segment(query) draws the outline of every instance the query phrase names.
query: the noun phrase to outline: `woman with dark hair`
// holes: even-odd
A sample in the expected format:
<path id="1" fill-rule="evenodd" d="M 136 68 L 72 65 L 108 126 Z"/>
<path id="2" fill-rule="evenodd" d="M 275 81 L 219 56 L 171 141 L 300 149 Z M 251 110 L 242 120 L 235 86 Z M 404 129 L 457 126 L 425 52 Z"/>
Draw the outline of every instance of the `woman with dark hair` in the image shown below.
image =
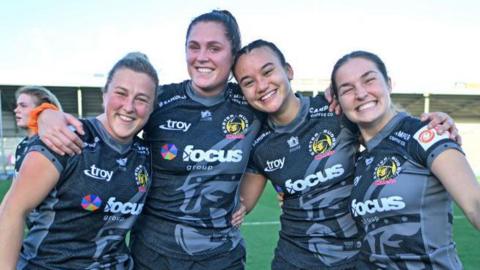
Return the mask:
<path id="1" fill-rule="evenodd" d="M 448 134 L 438 134 L 435 129 L 428 128 L 427 124 L 405 113 L 397 111 L 392 104 L 390 95 L 392 87 L 385 64 L 376 54 L 363 51 L 356 51 L 342 57 L 335 65 L 331 77 L 333 90 L 346 117 L 358 126 L 366 148 L 356 162 L 354 184 L 349 205 L 352 216 L 362 231 L 362 242 L 357 269 L 463 269 L 456 252 L 452 234 L 453 213 L 452 208 L 452 198 L 461 208 L 470 222 L 480 230 L 480 186 L 459 145 L 448 138 Z"/>
<path id="2" fill-rule="evenodd" d="M 37 138 L 31 142 L 17 178 L 4 198 L 0 208 L 0 260 L 3 269 L 17 269 L 133 269 L 133 261 L 125 242 L 125 236 L 141 213 L 151 181 L 150 176 L 150 157 L 148 148 L 136 135 L 146 122 L 153 109 L 153 103 L 158 82 L 157 73 L 144 54 L 131 53 L 117 62 L 110 72 L 103 93 L 104 112 L 96 117 L 80 120 L 83 125 L 84 152 L 73 156 L 62 156 L 53 152 Z M 23 240 L 24 227 L 23 222 L 28 212 L 36 207 L 38 213 L 32 220 L 31 228 Z"/>
<path id="3" fill-rule="evenodd" d="M 236 56 L 233 71 L 245 97 L 252 107 L 268 114 L 268 118 L 262 127 L 259 136 L 254 142 L 250 161 L 241 186 L 241 195 L 247 211 L 251 211 L 262 192 L 268 178 L 273 183 L 277 191 L 284 194 L 283 198 L 280 234 L 272 264 L 273 270 L 330 269 L 355 269 L 360 245 L 360 231 L 356 225 L 349 210 L 348 204 L 353 184 L 354 159 L 359 147 L 358 129 L 344 117 L 328 111 L 329 103 L 324 96 L 306 97 L 293 92 L 290 82 L 293 78 L 293 69 L 275 44 L 264 40 L 256 40 L 241 49 Z"/>

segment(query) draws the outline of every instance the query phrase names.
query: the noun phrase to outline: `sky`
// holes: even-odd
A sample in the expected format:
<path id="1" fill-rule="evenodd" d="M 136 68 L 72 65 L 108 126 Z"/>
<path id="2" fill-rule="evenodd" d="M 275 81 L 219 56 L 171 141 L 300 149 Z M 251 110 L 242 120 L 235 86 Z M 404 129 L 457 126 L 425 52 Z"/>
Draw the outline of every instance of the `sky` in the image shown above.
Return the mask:
<path id="1" fill-rule="evenodd" d="M 146 53 L 158 71 L 161 83 L 177 82 L 188 78 L 185 60 L 185 36 L 188 25 L 195 16 L 216 9 L 227 9 L 235 15 L 240 27 L 243 45 L 260 38 L 274 42 L 284 53 L 288 62 L 293 66 L 295 77 L 294 81 L 315 80 L 327 81 L 334 64 L 341 56 L 354 50 L 367 50 L 378 54 L 386 64 L 395 88 L 404 91 L 421 91 L 452 88 L 457 82 L 480 83 L 480 0 L 335 0 L 264 0 L 219 1 L 209 0 L 166 0 L 162 1 L 92 0 L 72 1 L 52 0 L 0 0 L 0 84 L 81 85 L 102 86 L 105 80 L 105 76 L 116 61 L 130 51 L 140 51 Z"/>

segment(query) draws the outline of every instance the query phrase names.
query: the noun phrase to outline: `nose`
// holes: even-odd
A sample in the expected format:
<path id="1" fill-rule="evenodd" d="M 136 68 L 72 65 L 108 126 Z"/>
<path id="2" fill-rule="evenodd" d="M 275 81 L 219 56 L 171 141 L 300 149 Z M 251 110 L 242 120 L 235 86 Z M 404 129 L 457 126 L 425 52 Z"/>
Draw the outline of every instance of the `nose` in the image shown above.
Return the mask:
<path id="1" fill-rule="evenodd" d="M 134 104 L 135 100 L 134 97 L 129 97 L 124 99 L 123 109 L 127 112 L 129 112 L 129 113 L 134 111 Z"/>
<path id="2" fill-rule="evenodd" d="M 268 86 L 269 84 L 267 79 L 262 77 L 258 81 L 258 87 L 257 91 L 261 93 L 266 91 L 267 89 L 268 91 Z"/>
<path id="3" fill-rule="evenodd" d="M 363 99 L 367 97 L 368 93 L 366 89 L 361 85 L 360 85 L 356 87 L 355 95 L 357 99 Z"/>
<path id="4" fill-rule="evenodd" d="M 14 110 L 12 111 L 16 114 L 18 112 L 19 108 L 19 106 L 16 106 Z"/>
<path id="5" fill-rule="evenodd" d="M 203 62 L 208 61 L 209 57 L 208 56 L 208 50 L 205 48 L 201 48 L 198 53 L 197 56 L 197 61 Z"/>

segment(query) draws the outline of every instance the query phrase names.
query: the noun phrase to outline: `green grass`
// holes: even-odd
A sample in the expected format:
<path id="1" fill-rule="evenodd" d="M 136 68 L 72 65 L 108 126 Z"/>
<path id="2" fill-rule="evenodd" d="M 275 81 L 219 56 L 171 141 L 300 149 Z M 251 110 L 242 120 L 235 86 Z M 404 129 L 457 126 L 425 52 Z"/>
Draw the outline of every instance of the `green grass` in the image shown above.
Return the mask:
<path id="1" fill-rule="evenodd" d="M 257 270 L 270 269 L 270 265 L 278 237 L 278 232 L 280 228 L 279 222 L 280 209 L 278 205 L 275 193 L 271 185 L 268 185 L 257 206 L 246 219 L 244 224 L 241 229 L 246 241 L 247 249 L 247 270 Z M 473 269 L 477 269 L 480 264 L 480 232 L 475 230 L 459 209 L 455 206 L 454 234 L 454 238 L 457 244 L 457 249 L 462 262 L 466 270 Z M 3 198 L 4 194 L 9 188 L 11 181 L 0 181 L 0 198 Z"/>
<path id="2" fill-rule="evenodd" d="M 257 207 L 248 215 L 242 228 L 242 232 L 244 236 L 247 246 L 247 270 L 257 270 L 270 269 L 270 265 L 278 237 L 278 231 L 281 227 L 277 224 L 255 225 L 255 222 L 262 222 L 279 221 L 279 217 L 280 211 L 277 202 L 275 191 L 268 185 Z M 480 232 L 475 229 L 464 216 L 461 210 L 455 206 L 454 213 L 454 239 L 457 245 L 457 250 L 465 270 L 476 269 L 480 266 Z"/>

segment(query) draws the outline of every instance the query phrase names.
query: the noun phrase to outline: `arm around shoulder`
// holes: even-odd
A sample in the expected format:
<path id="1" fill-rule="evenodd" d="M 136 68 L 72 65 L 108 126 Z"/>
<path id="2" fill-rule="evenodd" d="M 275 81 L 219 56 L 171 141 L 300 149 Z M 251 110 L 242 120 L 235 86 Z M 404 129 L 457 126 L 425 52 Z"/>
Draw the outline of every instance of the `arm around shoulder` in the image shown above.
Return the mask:
<path id="1" fill-rule="evenodd" d="M 463 211 L 469 220 L 475 226 L 476 230 L 480 230 L 480 185 L 476 179 L 472 169 L 464 155 L 459 151 L 452 149 L 448 149 L 440 154 L 433 162 L 431 168 L 433 173 L 442 183 L 453 198 Z"/>

